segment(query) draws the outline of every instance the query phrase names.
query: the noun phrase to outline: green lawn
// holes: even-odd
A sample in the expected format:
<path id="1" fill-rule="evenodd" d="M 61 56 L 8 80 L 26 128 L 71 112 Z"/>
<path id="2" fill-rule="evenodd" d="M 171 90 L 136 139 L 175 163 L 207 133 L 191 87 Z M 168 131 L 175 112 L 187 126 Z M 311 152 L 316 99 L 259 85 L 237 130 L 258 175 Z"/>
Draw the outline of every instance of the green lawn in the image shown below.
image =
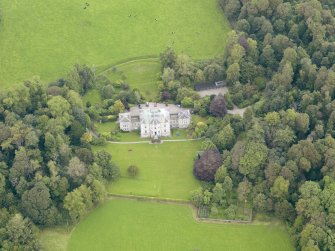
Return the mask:
<path id="1" fill-rule="evenodd" d="M 283 251 L 293 251 L 294 249 L 289 240 L 289 236 L 284 227 L 277 225 L 252 225 L 218 224 L 198 223 L 193 219 L 190 207 L 185 205 L 165 204 L 161 204 L 153 202 L 134 201 L 128 200 L 116 199 L 108 202 L 92 212 L 88 217 L 77 225 L 70 239 L 68 246 L 68 251 L 86 250 L 93 251 L 97 250 L 148 251 L 192 251 L 196 250 L 207 251 L 220 251 L 224 250 L 239 251 Z"/>
<path id="2" fill-rule="evenodd" d="M 119 0 L 107 1 L 103 0 L 87 1 L 91 5 L 85 8 L 86 1 L 78 0 L 33 0 L 1 0 L 0 5 L 2 17 L 0 25 L 0 87 L 8 87 L 36 75 L 41 76 L 42 80 L 50 81 L 65 75 L 75 63 L 85 63 L 99 69 L 135 58 L 144 57 L 157 57 L 162 50 L 168 46 L 172 46 L 178 52 L 184 52 L 192 56 L 196 59 L 206 59 L 223 53 L 229 29 L 229 24 L 218 7 L 217 0 L 172 0 L 168 1 L 158 0 L 139 0 L 127 1 Z"/>
<path id="3" fill-rule="evenodd" d="M 141 138 L 139 133 L 138 131 L 126 132 L 119 132 L 119 125 L 115 122 L 108 122 L 100 123 L 96 122 L 95 125 L 97 132 L 101 133 L 102 134 L 108 134 L 112 132 L 118 132 L 117 135 L 114 136 L 115 140 L 112 141 L 116 141 L 125 142 L 142 141 L 149 141 L 149 139 L 145 138 Z"/>
<path id="4" fill-rule="evenodd" d="M 108 192 L 119 194 L 130 194 L 141 195 L 165 198 L 184 199 L 189 199 L 190 191 L 196 189 L 200 184 L 194 177 L 192 173 L 194 159 L 200 147 L 201 142 L 195 141 L 189 141 L 187 142 L 167 142 L 158 145 L 146 144 L 129 144 L 125 145 L 115 144 L 109 144 L 103 147 L 95 147 L 94 150 L 106 150 L 112 154 L 113 161 L 120 166 L 122 177 L 117 181 L 109 185 Z M 137 165 L 139 168 L 139 176 L 135 178 L 128 177 L 127 172 L 128 165 Z"/>
<path id="5" fill-rule="evenodd" d="M 153 101 L 157 95 L 158 89 L 157 80 L 160 73 L 160 69 L 161 67 L 160 62 L 156 59 L 147 59 L 141 60 L 131 61 L 111 68 L 103 72 L 102 74 L 109 78 L 112 81 L 123 80 L 130 85 L 131 89 L 138 88 L 148 101 Z"/>
<path id="6" fill-rule="evenodd" d="M 42 249 L 42 250 L 53 251 L 66 251 L 67 249 L 67 245 L 70 238 L 71 233 L 71 229 L 70 228 L 62 227 L 57 227 L 53 228 L 49 228 L 41 230 L 40 237 L 40 242 Z"/>
<path id="7" fill-rule="evenodd" d="M 93 105 L 98 104 L 102 102 L 100 96 L 99 90 L 95 89 L 88 91 L 83 97 L 83 103 L 85 106 L 87 101 L 88 103 L 88 101 Z"/>

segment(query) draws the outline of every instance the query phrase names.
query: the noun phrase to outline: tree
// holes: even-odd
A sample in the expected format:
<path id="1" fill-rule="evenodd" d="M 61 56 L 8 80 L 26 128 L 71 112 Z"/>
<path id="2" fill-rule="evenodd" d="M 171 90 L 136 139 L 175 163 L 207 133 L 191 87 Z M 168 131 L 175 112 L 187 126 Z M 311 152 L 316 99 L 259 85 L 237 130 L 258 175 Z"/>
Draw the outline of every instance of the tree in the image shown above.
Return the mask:
<path id="1" fill-rule="evenodd" d="M 11 167 L 9 176 L 11 184 L 15 187 L 21 177 L 30 180 L 32 179 L 35 172 L 38 168 L 39 167 L 39 163 L 30 159 L 25 148 L 21 147 L 18 151 L 16 151 L 14 160 L 12 168 Z"/>
<path id="2" fill-rule="evenodd" d="M 216 146 L 215 145 L 210 139 L 206 138 L 206 139 L 202 141 L 201 146 L 201 150 L 204 151 L 211 149 L 216 149 Z"/>
<path id="3" fill-rule="evenodd" d="M 208 206 L 211 202 L 212 197 L 212 193 L 207 189 L 205 189 L 203 193 L 203 204 Z"/>
<path id="4" fill-rule="evenodd" d="M 297 117 L 296 118 L 296 128 L 297 132 L 303 134 L 307 133 L 307 132 L 309 128 L 309 118 L 308 114 L 304 113 L 298 113 Z"/>
<path id="5" fill-rule="evenodd" d="M 130 165 L 127 169 L 127 172 L 129 176 L 134 178 L 134 177 L 138 176 L 139 170 L 139 168 L 138 167 L 134 165 Z"/>
<path id="6" fill-rule="evenodd" d="M 56 139 L 51 133 L 47 132 L 44 136 L 44 149 L 45 155 L 48 159 L 49 160 L 56 160 L 59 156 L 58 147 L 58 143 Z"/>
<path id="7" fill-rule="evenodd" d="M 218 183 L 217 182 L 214 188 L 213 187 L 212 199 L 213 203 L 222 204 L 223 204 L 224 194 L 224 192 L 222 184 Z"/>
<path id="8" fill-rule="evenodd" d="M 288 158 L 295 161 L 300 169 L 304 171 L 309 172 L 312 167 L 316 168 L 320 166 L 321 157 L 314 145 L 308 140 L 302 140 L 298 142 L 300 143 L 294 145 L 289 149 L 288 154 Z"/>
<path id="9" fill-rule="evenodd" d="M 93 138 L 92 134 L 90 132 L 86 132 L 82 135 L 81 140 L 83 143 L 88 143 L 92 142 Z"/>
<path id="10" fill-rule="evenodd" d="M 221 66 L 217 63 L 213 63 L 208 65 L 207 65 L 204 70 L 204 74 L 207 80 L 211 82 L 221 80 L 223 76 L 223 67 Z"/>
<path id="11" fill-rule="evenodd" d="M 269 7 L 269 1 L 267 0 L 259 0 L 255 2 L 255 3 L 257 7 L 260 12 L 265 12 Z"/>
<path id="12" fill-rule="evenodd" d="M 203 206 L 204 201 L 203 196 L 204 198 L 203 191 L 202 187 L 199 187 L 199 188 L 193 191 L 191 191 L 190 196 L 190 200 L 192 204 L 199 208 L 202 204 Z"/>
<path id="13" fill-rule="evenodd" d="M 204 72 L 200 69 L 198 69 L 195 75 L 195 81 L 198 83 L 205 81 L 205 77 Z"/>
<path id="14" fill-rule="evenodd" d="M 37 148 L 38 146 L 39 139 L 36 133 L 37 132 L 31 131 L 29 133 L 25 135 L 25 147 L 30 148 Z"/>
<path id="15" fill-rule="evenodd" d="M 178 55 L 176 61 L 174 69 L 175 69 L 177 75 L 183 84 L 188 85 L 190 84 L 190 81 L 194 80 L 195 75 L 195 71 L 196 69 L 194 65 L 194 61 L 187 55 L 185 54 L 180 54 L 182 55 Z"/>
<path id="16" fill-rule="evenodd" d="M 288 127 L 284 128 L 286 129 L 279 129 L 275 131 L 273 141 L 273 146 L 275 147 L 279 147 L 283 149 L 287 150 L 294 141 L 296 137 L 292 129 Z"/>
<path id="17" fill-rule="evenodd" d="M 87 186 L 83 185 L 80 186 L 80 187 L 67 194 L 64 200 L 64 207 L 69 213 L 70 219 L 74 222 L 76 222 L 82 218 L 88 211 L 92 206 L 92 192 Z"/>
<path id="18" fill-rule="evenodd" d="M 310 218 L 315 215 L 323 211 L 321 204 L 321 190 L 318 184 L 318 183 L 311 181 L 306 181 L 299 189 L 300 194 L 300 198 L 297 203 L 296 205 L 296 209 L 298 213 L 306 217 L 306 218 Z"/>
<path id="19" fill-rule="evenodd" d="M 227 82 L 230 84 L 232 84 L 238 81 L 240 77 L 240 65 L 238 63 L 234 63 L 230 65 L 227 70 Z"/>
<path id="20" fill-rule="evenodd" d="M 84 107 L 83 103 L 82 98 L 78 93 L 72 90 L 69 90 L 66 95 L 66 98 L 67 100 L 70 104 L 72 108 L 83 109 Z"/>
<path id="21" fill-rule="evenodd" d="M 167 47 L 164 52 L 160 54 L 160 58 L 162 65 L 162 69 L 169 67 L 170 68 L 174 68 L 176 61 L 176 57 L 177 57 L 175 52 L 174 51 L 171 47 Z"/>
<path id="22" fill-rule="evenodd" d="M 53 117 L 61 117 L 68 116 L 69 111 L 71 106 L 67 100 L 60 96 L 54 96 L 47 102 L 50 112 Z"/>
<path id="23" fill-rule="evenodd" d="M 28 218 L 23 218 L 21 214 L 15 214 L 8 222 L 6 225 L 6 240 L 2 244 L 2 250 L 39 250 L 38 238 L 37 233 L 37 229 Z"/>
<path id="24" fill-rule="evenodd" d="M 107 192 L 104 184 L 103 184 L 98 180 L 95 179 L 90 186 L 91 192 L 92 190 L 92 195 L 93 201 L 94 203 L 98 203 L 102 202 L 106 199 L 107 195 Z"/>
<path id="25" fill-rule="evenodd" d="M 165 84 L 169 83 L 171 81 L 175 80 L 175 73 L 174 69 L 172 69 L 168 67 L 169 68 L 164 68 L 162 76 L 162 79 Z"/>
<path id="26" fill-rule="evenodd" d="M 223 183 L 225 179 L 228 175 L 227 171 L 227 167 L 223 164 L 224 165 L 221 165 L 218 169 L 215 174 L 215 182 L 218 183 Z"/>
<path id="27" fill-rule="evenodd" d="M 239 172 L 244 175 L 250 177 L 248 178 L 255 179 L 257 176 L 257 174 L 260 170 L 265 164 L 267 157 L 268 153 L 268 149 L 267 148 L 264 144 L 258 143 L 249 142 L 246 147 L 246 150 L 242 157 L 240 158 L 239 163 Z"/>
<path id="28" fill-rule="evenodd" d="M 66 84 L 69 88 L 74 90 L 78 92 L 83 95 L 94 86 L 95 82 L 95 74 L 93 70 L 86 65 L 82 65 L 76 64 L 73 69 L 68 76 L 66 82 Z"/>
<path id="29" fill-rule="evenodd" d="M 236 18 L 238 15 L 240 11 L 241 5 L 239 0 L 221 0 L 221 6 L 222 6 L 224 10 L 226 15 L 227 15 L 228 19 L 232 20 Z"/>
<path id="30" fill-rule="evenodd" d="M 113 114 L 117 114 L 121 113 L 125 111 L 125 107 L 121 100 L 117 100 L 117 102 L 116 100 L 113 106 L 111 106 L 110 110 Z"/>
<path id="31" fill-rule="evenodd" d="M 260 62 L 263 66 L 268 68 L 271 71 L 275 70 L 275 68 L 278 63 L 276 60 L 274 51 L 271 45 L 266 45 L 263 49 L 263 50 L 260 56 Z"/>
<path id="32" fill-rule="evenodd" d="M 251 193 L 252 184 L 247 180 L 243 180 L 245 181 L 240 182 L 237 189 L 238 200 L 241 202 L 246 203 L 244 202 L 248 201 L 249 197 Z"/>
<path id="33" fill-rule="evenodd" d="M 227 110 L 226 103 L 225 99 L 223 95 L 219 94 L 213 99 L 210 105 L 210 113 L 215 116 L 219 117 L 223 117 L 227 114 Z"/>
<path id="34" fill-rule="evenodd" d="M 227 204 L 229 204 L 233 189 L 233 183 L 232 179 L 228 176 L 227 175 L 224 179 L 224 180 L 222 184 L 223 189 L 225 194 L 225 199 L 227 202 Z"/>
<path id="35" fill-rule="evenodd" d="M 85 165 L 82 161 L 80 161 L 78 157 L 74 157 L 70 160 L 68 168 L 68 174 L 73 181 L 73 182 L 80 185 L 85 178 L 88 172 L 88 171 Z"/>
<path id="36" fill-rule="evenodd" d="M 280 117 L 279 113 L 275 112 L 269 112 L 271 113 L 267 113 L 266 117 L 265 115 L 265 120 L 270 127 L 274 127 L 278 126 L 278 125 L 280 121 Z"/>
<path id="37" fill-rule="evenodd" d="M 94 156 L 91 150 L 87 148 L 80 148 L 75 151 L 77 157 L 83 162 L 88 165 L 92 164 L 94 161 Z"/>
<path id="38" fill-rule="evenodd" d="M 253 201 L 253 206 L 255 210 L 262 213 L 262 212 L 266 212 L 267 207 L 266 202 L 266 196 L 262 193 L 258 193 L 260 194 L 257 194 Z"/>
<path id="39" fill-rule="evenodd" d="M 235 63 L 240 64 L 242 60 L 246 53 L 244 47 L 239 44 L 234 44 L 230 53 L 230 57 L 228 59 L 228 64 L 230 65 Z"/>
<path id="40" fill-rule="evenodd" d="M 71 125 L 70 130 L 71 142 L 76 145 L 78 145 L 81 143 L 82 135 L 86 133 L 86 129 L 85 128 L 81 123 L 76 120 L 75 119 Z"/>
<path id="41" fill-rule="evenodd" d="M 22 204 L 23 210 L 27 216 L 31 219 L 36 223 L 42 225 L 54 225 L 57 220 L 57 212 L 56 208 L 52 205 L 52 201 L 50 197 L 49 189 L 45 185 L 43 182 L 37 182 L 32 189 L 24 192 L 22 196 Z"/>
<path id="42" fill-rule="evenodd" d="M 100 95 L 102 99 L 112 99 L 113 95 L 115 94 L 115 90 L 112 84 L 107 84 L 109 85 L 106 85 L 101 88 Z"/>
<path id="43" fill-rule="evenodd" d="M 318 226 L 313 225 L 315 224 L 307 223 L 301 233 L 300 243 L 299 243 L 302 248 L 302 250 L 320 250 L 319 247 L 323 247 L 325 244 L 325 240 L 329 239 L 328 238 L 328 233 L 326 233 L 324 229 Z M 320 249 L 323 250 L 327 250 L 325 249 Z"/>
<path id="44" fill-rule="evenodd" d="M 98 151 L 95 157 L 95 160 L 98 165 L 102 167 L 102 174 L 104 178 L 108 180 L 117 179 L 119 175 L 119 167 L 112 163 L 112 156 L 107 152 L 103 150 L 102 151 Z"/>
<path id="45" fill-rule="evenodd" d="M 194 104 L 194 102 L 192 98 L 190 97 L 185 97 L 181 100 L 181 104 L 183 107 L 187 107 L 192 108 Z"/>
<path id="46" fill-rule="evenodd" d="M 214 179 L 215 174 L 218 168 L 221 166 L 222 162 L 222 158 L 220 154 L 217 150 L 211 149 L 206 151 L 202 154 L 200 158 L 195 161 L 193 172 L 196 177 L 201 180 L 208 181 L 213 181 Z"/>
<path id="47" fill-rule="evenodd" d="M 238 20 L 238 21 L 236 25 L 237 30 L 240 31 L 248 33 L 250 30 L 250 23 L 245 19 L 242 19 Z"/>
<path id="48" fill-rule="evenodd" d="M 91 121 L 89 116 L 84 112 L 84 108 L 82 107 L 78 107 L 76 106 L 72 108 L 72 114 L 75 119 L 76 120 L 82 125 L 85 127 L 91 125 Z"/>
<path id="49" fill-rule="evenodd" d="M 277 58 L 278 58 L 282 57 L 284 50 L 289 47 L 292 46 L 291 42 L 287 36 L 280 34 L 276 36 L 275 36 L 272 41 L 272 47 L 275 51 L 275 54 Z"/>
<path id="50" fill-rule="evenodd" d="M 278 176 L 280 177 L 277 177 L 271 189 L 271 193 L 275 198 L 280 199 L 285 199 L 287 196 L 288 195 L 289 181 L 285 180 L 282 176 Z"/>
<path id="51" fill-rule="evenodd" d="M 233 129 L 229 123 L 228 125 L 223 128 L 219 133 L 213 136 L 212 140 L 216 145 L 219 150 L 230 150 L 233 146 L 235 142 L 235 134 Z"/>
<path id="52" fill-rule="evenodd" d="M 188 97 L 192 99 L 193 101 L 199 99 L 199 94 L 196 92 L 188 88 L 184 87 L 180 88 L 179 87 L 177 94 L 177 99 L 176 97 L 177 102 L 181 102 L 185 97 Z"/>
<path id="53" fill-rule="evenodd" d="M 275 214 L 277 218 L 284 221 L 293 222 L 296 216 L 296 214 L 293 206 L 287 200 L 283 199 L 284 200 L 277 201 L 275 205 Z"/>

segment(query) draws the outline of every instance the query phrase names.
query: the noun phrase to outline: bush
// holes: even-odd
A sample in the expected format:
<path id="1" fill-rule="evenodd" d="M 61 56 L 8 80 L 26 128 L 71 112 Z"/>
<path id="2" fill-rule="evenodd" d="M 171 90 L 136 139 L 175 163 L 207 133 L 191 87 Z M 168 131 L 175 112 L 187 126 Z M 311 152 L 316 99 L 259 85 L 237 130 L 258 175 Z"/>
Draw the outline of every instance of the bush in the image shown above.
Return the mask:
<path id="1" fill-rule="evenodd" d="M 235 107 L 234 106 L 231 95 L 228 93 L 227 92 L 224 96 L 225 99 L 227 104 L 227 109 L 231 110 Z"/>
<path id="2" fill-rule="evenodd" d="M 110 180 L 114 181 L 120 178 L 121 174 L 120 172 L 120 168 L 114 163 L 112 161 L 111 165 L 112 169 L 111 167 L 111 171 L 109 179 Z"/>
<path id="3" fill-rule="evenodd" d="M 130 165 L 127 170 L 127 172 L 129 176 L 134 178 L 135 177 L 137 176 L 139 172 L 139 168 L 138 167 L 134 165 Z"/>
<path id="4" fill-rule="evenodd" d="M 202 205 L 203 205 L 204 200 L 203 191 L 203 190 L 200 186 L 199 188 L 193 191 L 191 191 L 190 196 L 190 200 L 192 204 L 198 208 Z"/>
<path id="5" fill-rule="evenodd" d="M 227 218 L 227 219 L 234 220 L 236 217 L 236 206 L 232 205 L 231 205 L 226 209 L 225 210 L 225 214 Z"/>
<path id="6" fill-rule="evenodd" d="M 102 99 L 112 99 L 114 95 L 115 91 L 113 86 L 112 84 L 108 84 L 108 85 L 102 87 L 100 91 L 100 95 Z"/>
<path id="7" fill-rule="evenodd" d="M 93 145 L 102 146 L 106 145 L 106 139 L 103 137 L 96 138 L 94 137 L 91 143 Z"/>
<path id="8" fill-rule="evenodd" d="M 217 216 L 219 212 L 217 207 L 213 205 L 211 208 L 211 215 L 213 216 Z"/>

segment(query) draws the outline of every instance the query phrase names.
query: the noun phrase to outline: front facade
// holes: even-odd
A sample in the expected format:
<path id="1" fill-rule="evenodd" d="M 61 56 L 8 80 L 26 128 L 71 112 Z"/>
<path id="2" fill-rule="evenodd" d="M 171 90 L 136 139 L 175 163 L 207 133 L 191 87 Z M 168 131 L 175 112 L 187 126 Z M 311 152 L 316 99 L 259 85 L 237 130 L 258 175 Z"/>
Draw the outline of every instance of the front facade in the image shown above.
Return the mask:
<path id="1" fill-rule="evenodd" d="M 141 134 L 141 137 L 145 138 L 150 137 L 167 137 L 171 136 L 171 128 L 187 128 L 191 121 L 191 115 L 189 110 L 178 107 L 179 106 L 171 105 L 167 106 L 162 104 L 151 104 L 147 103 L 142 109 L 142 106 L 132 108 L 128 113 L 120 113 L 119 116 L 120 129 L 123 131 L 127 131 L 140 130 Z"/>

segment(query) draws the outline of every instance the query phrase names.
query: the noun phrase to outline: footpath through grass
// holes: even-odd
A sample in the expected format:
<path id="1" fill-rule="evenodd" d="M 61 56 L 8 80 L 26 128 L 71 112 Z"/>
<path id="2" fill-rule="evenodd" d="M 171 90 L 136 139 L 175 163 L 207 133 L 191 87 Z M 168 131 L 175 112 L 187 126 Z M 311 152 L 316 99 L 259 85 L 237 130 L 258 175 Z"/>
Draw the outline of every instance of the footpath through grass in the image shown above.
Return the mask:
<path id="1" fill-rule="evenodd" d="M 93 212 L 75 228 L 68 245 L 68 251 L 74 251 L 97 250 L 102 251 L 106 250 L 139 251 L 170 251 L 201 250 L 220 251 L 224 250 L 239 251 L 284 251 L 290 251 L 294 249 L 290 242 L 288 234 L 282 226 L 276 225 L 256 225 L 216 224 L 201 223 L 197 222 L 193 219 L 190 207 L 186 205 L 166 204 L 138 201 L 117 199 L 113 199 L 100 207 Z"/>
<path id="2" fill-rule="evenodd" d="M 157 81 L 160 71 L 161 65 L 158 59 L 148 59 L 146 60 L 131 61 L 111 68 L 103 72 L 102 74 L 109 78 L 113 82 L 119 80 L 123 80 L 130 85 L 133 90 L 135 88 L 140 90 L 147 100 L 153 101 L 158 92 L 158 88 Z"/>
<path id="3" fill-rule="evenodd" d="M 194 160 L 197 152 L 200 148 L 201 141 L 189 141 L 187 142 L 166 142 L 162 144 L 131 144 L 127 145 L 111 144 L 101 147 L 95 147 L 94 150 L 105 150 L 111 153 L 113 161 L 120 166 L 121 172 L 121 178 L 108 186 L 108 191 L 117 194 L 153 196 L 154 197 L 180 199 L 189 199 L 190 191 L 196 189 L 200 184 L 194 177 L 192 172 Z M 131 165 L 135 165 L 139 167 L 139 175 L 135 178 L 128 177 L 127 172 L 127 168 Z"/>
<path id="4" fill-rule="evenodd" d="M 111 1 L 99 0 L 92 1 L 72 0 L 22 0 L 18 1 L 8 0 L 1 0 L 0 5 L 2 18 L 0 26 L 0 88 L 8 87 L 30 78 L 35 75 L 39 75 L 43 80 L 50 81 L 62 76 L 76 63 L 83 63 L 100 68 L 133 58 L 148 56 L 158 57 L 159 53 L 169 46 L 175 48 L 177 52 L 184 52 L 192 56 L 196 59 L 204 59 L 219 55 L 224 51 L 227 33 L 230 29 L 228 22 L 219 8 L 216 0 L 151 0 L 131 1 L 115 0 Z"/>

